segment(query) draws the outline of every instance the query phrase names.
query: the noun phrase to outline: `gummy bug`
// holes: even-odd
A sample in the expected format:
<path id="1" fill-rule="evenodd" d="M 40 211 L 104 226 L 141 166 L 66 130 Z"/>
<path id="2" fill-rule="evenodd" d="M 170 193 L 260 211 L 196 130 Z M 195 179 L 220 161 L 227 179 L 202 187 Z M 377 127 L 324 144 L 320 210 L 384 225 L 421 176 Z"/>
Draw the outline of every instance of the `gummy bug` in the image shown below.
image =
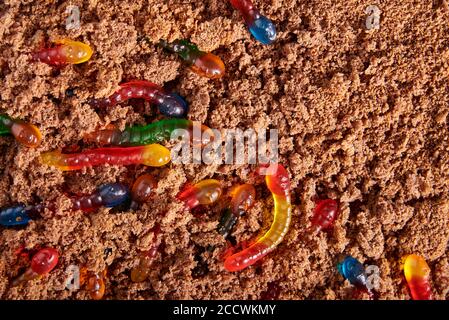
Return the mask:
<path id="1" fill-rule="evenodd" d="M 13 280 L 12 285 L 15 286 L 27 281 L 39 278 L 39 277 L 49 273 L 55 268 L 58 262 L 59 256 L 58 251 L 52 248 L 45 248 L 40 250 L 32 256 L 30 267 L 21 275 Z"/>
<path id="2" fill-rule="evenodd" d="M 22 205 L 5 208 L 0 211 L 0 225 L 5 226 L 14 226 L 27 225 L 31 219 L 29 216 L 29 212 L 34 209 L 31 207 L 26 207 Z"/>
<path id="3" fill-rule="evenodd" d="M 93 142 L 102 145 L 129 146 L 144 145 L 154 143 L 160 143 L 171 139 L 172 134 L 177 130 L 187 130 L 187 131 L 192 139 L 193 144 L 199 144 L 204 145 L 213 140 L 214 135 L 212 130 L 206 126 L 193 121 L 182 119 L 164 119 L 144 126 L 135 126 L 129 127 L 122 131 L 115 129 L 111 129 L 99 130 L 85 135 L 84 139 L 89 142 Z M 204 138 L 206 131 L 207 133 L 206 138 Z M 201 139 L 196 139 L 198 135 Z"/>
<path id="4" fill-rule="evenodd" d="M 96 273 L 91 273 L 91 275 L 87 278 L 86 289 L 89 293 L 92 299 L 95 300 L 100 300 L 103 298 L 105 291 L 106 287 L 105 284 L 105 280 L 107 272 L 106 268 L 104 271 L 98 274 Z"/>
<path id="5" fill-rule="evenodd" d="M 264 16 L 254 7 L 253 3 L 249 0 L 230 0 L 231 5 L 236 9 L 240 11 L 250 32 L 254 37 L 257 40 L 266 45 L 271 44 L 276 38 L 276 30 L 274 25 L 271 20 Z"/>
<path id="6" fill-rule="evenodd" d="M 192 209 L 199 205 L 208 205 L 218 200 L 222 193 L 222 188 L 221 184 L 218 180 L 212 179 L 207 179 L 201 181 L 193 186 L 189 186 L 177 196 L 177 199 L 185 203 L 187 208 Z"/>
<path id="7" fill-rule="evenodd" d="M 93 51 L 90 46 L 84 43 L 78 41 L 74 41 L 69 39 L 63 39 L 53 42 L 57 46 L 50 48 L 44 48 L 32 54 L 32 60 L 42 62 L 52 66 L 60 67 L 69 64 L 78 64 L 83 63 L 87 61 L 92 57 Z"/>
<path id="8" fill-rule="evenodd" d="M 145 281 L 148 277 L 150 272 L 150 268 L 157 254 L 161 244 L 157 242 L 157 238 L 160 232 L 159 225 L 155 225 L 157 226 L 153 229 L 154 233 L 153 239 L 153 243 L 148 251 L 142 253 L 139 261 L 138 265 L 131 270 L 130 278 L 133 282 L 137 283 Z"/>
<path id="9" fill-rule="evenodd" d="M 154 190 L 157 186 L 157 182 L 155 178 L 153 176 L 149 174 L 145 174 L 141 176 L 133 183 L 131 194 L 133 201 L 134 201 L 138 203 L 142 203 L 146 202 L 150 199 L 152 194 Z"/>
<path id="10" fill-rule="evenodd" d="M 342 261 L 337 264 L 337 269 L 339 273 L 353 285 L 355 286 L 357 290 L 363 290 L 367 292 L 372 298 L 372 293 L 370 289 L 367 285 L 367 275 L 364 267 L 362 263 L 361 263 L 356 259 L 350 256 L 346 256 Z"/>
<path id="11" fill-rule="evenodd" d="M 40 144 L 42 137 L 41 133 L 37 127 L 31 124 L 18 120 L 14 120 L 6 115 L 0 114 L 0 135 L 12 134 L 17 141 L 22 144 L 29 147 L 36 147 Z"/>
<path id="12" fill-rule="evenodd" d="M 150 268 L 156 256 L 158 251 L 159 245 L 156 244 L 152 246 L 150 250 L 142 255 L 139 261 L 139 264 L 131 270 L 131 280 L 136 283 L 145 281 L 148 277 L 150 272 Z"/>
<path id="13" fill-rule="evenodd" d="M 121 204 L 127 200 L 129 196 L 129 190 L 125 185 L 117 183 L 113 183 L 111 184 L 106 184 L 102 185 L 93 193 L 89 195 L 82 196 L 76 197 L 72 197 L 73 207 L 74 210 L 80 210 L 85 212 L 89 212 L 98 208 L 102 206 L 110 208 L 117 206 Z"/>
<path id="14" fill-rule="evenodd" d="M 165 116 L 179 118 L 185 117 L 188 112 L 188 106 L 186 101 L 179 95 L 175 93 L 168 93 L 159 86 L 151 82 L 144 80 L 135 80 L 120 84 L 120 88 L 108 98 L 100 99 L 94 99 L 90 101 L 90 104 L 98 108 L 105 108 L 112 107 L 131 98 L 141 98 L 157 106 L 160 112 Z"/>
<path id="15" fill-rule="evenodd" d="M 329 229 L 333 224 L 338 215 L 339 211 L 339 207 L 337 201 L 331 199 L 327 199 L 323 200 L 318 200 L 314 209 L 314 214 L 311 220 L 311 222 L 316 232 L 318 232 L 322 230 Z"/>
<path id="16" fill-rule="evenodd" d="M 254 186 L 249 184 L 244 184 L 236 187 L 231 191 L 231 195 L 232 199 L 231 200 L 230 207 L 232 211 L 235 216 L 241 216 L 247 211 L 254 206 L 255 200 L 255 196 L 256 192 Z"/>
<path id="17" fill-rule="evenodd" d="M 223 61 L 217 56 L 211 53 L 207 53 L 199 50 L 197 46 L 186 40 L 177 40 L 172 43 L 167 42 L 162 40 L 159 45 L 168 51 L 178 54 L 190 67 L 191 70 L 201 76 L 206 77 L 212 79 L 217 79 L 223 77 L 225 72 L 225 67 Z"/>
<path id="18" fill-rule="evenodd" d="M 230 234 L 233 228 L 237 222 L 238 218 L 239 217 L 235 216 L 229 208 L 226 208 L 222 213 L 217 229 L 218 233 L 222 235 L 223 237 L 227 238 Z"/>
<path id="19" fill-rule="evenodd" d="M 255 194 L 256 192 L 254 186 L 248 184 L 244 184 L 236 187 L 231 191 L 231 199 L 229 208 L 225 209 L 220 220 L 218 227 L 218 232 L 226 238 L 230 233 L 232 229 L 236 223 L 239 217 L 243 215 L 247 211 L 254 206 L 255 200 Z"/>
<path id="20" fill-rule="evenodd" d="M 421 256 L 414 254 L 410 254 L 403 259 L 403 264 L 404 274 L 413 300 L 432 300 L 433 298 L 431 286 L 429 281 L 430 273 L 430 269 L 425 260 Z"/>
<path id="21" fill-rule="evenodd" d="M 274 281 L 267 284 L 267 290 L 262 293 L 260 299 L 263 300 L 278 300 L 279 296 L 281 292 L 281 287 L 280 287 L 278 282 Z"/>
<path id="22" fill-rule="evenodd" d="M 282 165 L 277 164 L 275 172 L 272 172 L 265 177 L 266 183 L 268 188 L 271 192 L 274 199 L 274 219 L 270 228 L 266 233 L 247 248 L 226 258 L 224 266 L 227 271 L 240 271 L 253 264 L 272 251 L 281 243 L 289 228 L 291 220 L 290 180 L 286 170 Z"/>
<path id="23" fill-rule="evenodd" d="M 170 151 L 166 148 L 158 144 L 152 144 L 143 146 L 124 148 L 102 148 L 85 150 L 79 153 L 74 153 L 64 154 L 59 151 L 46 152 L 41 154 L 41 163 L 54 166 L 63 171 L 78 170 L 83 168 L 107 164 L 112 165 L 121 165 L 142 164 L 154 167 L 159 167 L 167 164 L 170 160 Z"/>

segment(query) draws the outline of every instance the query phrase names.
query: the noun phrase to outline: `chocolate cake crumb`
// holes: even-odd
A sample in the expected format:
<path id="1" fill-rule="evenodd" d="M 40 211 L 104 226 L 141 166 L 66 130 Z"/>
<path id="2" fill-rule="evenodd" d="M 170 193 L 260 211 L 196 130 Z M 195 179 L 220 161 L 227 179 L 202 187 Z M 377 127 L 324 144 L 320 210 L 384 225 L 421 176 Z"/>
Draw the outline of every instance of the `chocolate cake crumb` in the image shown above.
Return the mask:
<path id="1" fill-rule="evenodd" d="M 31 204 L 42 201 L 54 204 L 55 210 L 47 210 L 25 227 L 13 228 L 0 227 L 0 299 L 91 299 L 83 287 L 79 290 L 66 290 L 67 268 L 73 264 L 98 273 L 107 268 L 105 299 L 260 299 L 275 282 L 277 299 L 354 299 L 353 287 L 338 274 L 335 264 L 347 254 L 380 269 L 378 299 L 410 299 L 400 266 L 400 258 L 413 252 L 422 255 L 430 265 L 432 290 L 436 299 L 449 299 L 449 117 L 449 85 L 448 12 L 447 0 L 435 7 L 431 2 L 406 0 L 371 3 L 352 0 L 295 1 L 291 0 L 254 1 L 255 5 L 276 24 L 278 39 L 271 46 L 263 46 L 252 38 L 238 13 L 225 1 L 163 1 L 125 0 L 115 3 L 101 0 L 69 1 L 80 8 L 80 29 L 65 30 L 67 2 L 59 1 L 20 2 L 7 0 L 0 3 L 0 112 L 36 124 L 43 134 L 42 144 L 34 150 L 18 145 L 10 135 L 0 138 L 0 208 L 20 203 Z M 206 207 L 206 214 L 193 215 L 175 198 L 186 182 L 197 182 L 208 177 L 221 180 L 226 190 L 236 183 L 257 183 L 257 204 L 236 223 L 231 236 L 238 244 L 253 239 L 271 224 L 273 202 L 262 180 L 252 179 L 253 165 L 172 164 L 162 168 L 105 166 L 64 173 L 40 163 L 40 152 L 79 145 L 84 134 L 111 124 L 121 129 L 128 125 L 141 124 L 159 118 L 154 107 L 145 104 L 144 113 L 126 103 L 108 110 L 95 110 L 88 99 L 108 97 L 123 82 L 137 79 L 152 81 L 184 96 L 191 107 L 188 117 L 216 129 L 279 129 L 280 162 L 288 169 L 292 184 L 293 214 L 291 227 L 281 245 L 257 264 L 240 272 L 226 272 L 222 256 L 230 244 L 216 231 L 221 211 L 220 205 Z M 116 211 L 106 208 L 87 214 L 72 211 L 68 193 L 91 192 L 100 184 L 110 182 L 132 183 L 141 173 L 151 173 L 159 180 L 154 200 L 135 210 Z M 226 75 L 221 80 L 209 80 L 192 73 L 178 57 L 156 46 L 160 39 L 169 40 L 188 38 L 201 49 L 219 55 L 226 65 Z M 84 64 L 55 69 L 43 63 L 30 61 L 31 53 L 54 40 L 68 37 L 91 45 L 95 54 Z M 10 281 L 27 267 L 18 262 L 17 250 L 48 246 L 59 250 L 61 257 L 56 269 L 43 278 L 13 288 Z M 338 198 L 341 211 L 332 231 L 309 234 L 316 197 Z M 142 251 L 151 248 L 155 224 L 160 226 L 159 240 L 162 244 L 145 283 L 131 283 L 130 272 Z M 375 3 L 381 10 L 380 30 L 365 31 L 365 7 Z M 357 299 L 370 299 L 364 293 Z"/>

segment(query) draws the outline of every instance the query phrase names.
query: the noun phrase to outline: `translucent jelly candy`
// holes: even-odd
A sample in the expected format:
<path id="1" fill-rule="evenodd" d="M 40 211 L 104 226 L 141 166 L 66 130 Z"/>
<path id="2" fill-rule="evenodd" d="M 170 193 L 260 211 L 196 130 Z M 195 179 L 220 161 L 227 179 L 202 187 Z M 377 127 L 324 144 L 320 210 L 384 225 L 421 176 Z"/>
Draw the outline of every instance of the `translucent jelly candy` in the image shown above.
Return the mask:
<path id="1" fill-rule="evenodd" d="M 5 208 L 0 211 L 0 225 L 5 226 L 12 226 L 27 225 L 31 219 L 30 218 L 28 214 L 31 208 L 33 207 L 26 207 L 22 205 L 18 205 L 13 207 Z"/>
<path id="2" fill-rule="evenodd" d="M 245 184 L 235 187 L 231 192 L 231 200 L 230 207 L 233 214 L 238 217 L 242 215 L 247 211 L 254 206 L 256 192 L 254 186 L 249 184 Z"/>
<path id="3" fill-rule="evenodd" d="M 212 179 L 208 179 L 200 182 L 192 186 L 188 187 L 177 196 L 177 200 L 183 201 L 190 210 L 199 205 L 207 205 L 213 203 L 218 200 L 222 193 L 222 188 L 220 182 L 217 180 Z"/>
<path id="4" fill-rule="evenodd" d="M 229 271 L 239 271 L 253 264 L 272 251 L 281 243 L 290 226 L 291 218 L 290 182 L 288 173 L 282 165 L 278 164 L 274 173 L 266 175 L 265 179 L 268 188 L 271 192 L 274 199 L 274 220 L 269 230 L 254 243 L 247 248 L 226 258 L 224 265 L 225 269 Z"/>
<path id="5" fill-rule="evenodd" d="M 5 115 L 0 115 L 0 135 L 8 134 L 12 134 L 18 142 L 28 147 L 36 147 L 40 144 L 42 137 L 41 133 L 37 127 L 31 124 L 26 123 L 19 120 L 12 120 L 9 116 Z"/>
<path id="6" fill-rule="evenodd" d="M 311 221 L 313 226 L 317 232 L 332 227 L 334 222 L 338 215 L 339 209 L 338 204 L 335 200 L 329 199 L 324 200 L 317 201 L 314 211 L 314 215 Z"/>
<path id="7" fill-rule="evenodd" d="M 96 131 L 88 134 L 84 137 L 87 142 L 94 142 L 100 145 L 132 145 L 130 146 L 142 145 L 154 143 L 161 143 L 170 140 L 172 133 L 176 130 L 183 129 L 188 131 L 193 141 L 195 128 L 201 136 L 199 139 L 202 140 L 201 137 L 205 136 L 204 133 L 208 131 L 209 140 L 198 141 L 194 141 L 194 143 L 205 144 L 209 143 L 213 138 L 213 133 L 211 129 L 197 122 L 183 119 L 164 119 L 144 126 L 135 126 L 129 127 L 122 131 L 115 129 L 109 129 Z"/>
<path id="8" fill-rule="evenodd" d="M 410 290 L 411 295 L 414 300 L 433 300 L 432 292 L 429 280 L 430 274 L 430 269 L 425 260 L 421 256 L 414 254 L 410 254 L 404 258 L 404 263 L 403 265 L 405 277 Z"/>
<path id="9" fill-rule="evenodd" d="M 107 270 L 106 272 L 106 268 L 102 273 L 98 274 L 92 274 L 88 277 L 86 285 L 86 289 L 89 293 L 92 299 L 97 300 L 99 300 L 103 298 L 105 291 L 105 281 Z"/>
<path id="10" fill-rule="evenodd" d="M 231 196 L 230 207 L 224 211 L 222 217 L 218 226 L 218 232 L 226 238 L 230 233 L 238 218 L 248 211 L 255 203 L 255 194 L 256 192 L 254 186 L 249 184 L 245 184 L 234 187 L 230 194 Z"/>
<path id="11" fill-rule="evenodd" d="M 157 186 L 157 182 L 155 178 L 151 175 L 149 174 L 144 174 L 137 179 L 133 185 L 131 193 L 133 201 L 135 201 L 138 203 L 142 203 L 146 202 L 151 199 L 151 196 L 153 191 Z"/>
<path id="12" fill-rule="evenodd" d="M 150 268 L 158 252 L 160 244 L 156 241 L 160 232 L 160 228 L 157 224 L 153 230 L 154 234 L 153 239 L 153 243 L 148 251 L 142 253 L 140 257 L 139 264 L 131 270 L 131 280 L 136 283 L 145 281 L 148 277 L 150 272 Z"/>
<path id="13" fill-rule="evenodd" d="M 120 165 L 143 164 L 148 166 L 157 167 L 167 164 L 170 160 L 170 151 L 166 148 L 158 144 L 152 144 L 143 146 L 124 148 L 102 148 L 85 150 L 79 153 L 75 153 L 63 154 L 59 151 L 48 152 L 40 154 L 42 163 L 52 166 L 54 166 L 63 171 L 78 170 L 82 168 L 107 164 L 112 165 Z"/>
<path id="14" fill-rule="evenodd" d="M 260 41 L 263 44 L 271 44 L 276 38 L 276 30 L 274 25 L 271 20 L 264 16 L 255 8 L 250 0 L 230 0 L 231 5 L 236 9 L 240 11 L 242 15 L 249 30 L 256 40 Z"/>
<path id="15" fill-rule="evenodd" d="M 206 77 L 211 79 L 215 79 L 223 77 L 225 72 L 225 67 L 223 61 L 217 56 L 213 54 L 204 52 L 199 50 L 197 46 L 186 40 L 177 40 L 172 43 L 169 43 L 165 41 L 161 41 L 160 44 L 162 47 L 171 52 L 176 53 L 189 65 L 191 70 L 201 76 Z"/>
<path id="16" fill-rule="evenodd" d="M 106 108 L 111 107 L 128 100 L 132 98 L 142 98 L 157 106 L 160 112 L 166 116 L 171 117 L 181 118 L 186 116 L 188 112 L 188 106 L 186 101 L 180 96 L 174 93 L 168 93 L 159 86 L 151 82 L 144 80 L 136 80 L 121 84 L 120 89 L 109 97 L 104 99 L 96 99 L 91 101 L 92 105 L 99 108 Z"/>
<path id="17" fill-rule="evenodd" d="M 81 210 L 85 212 L 89 212 L 93 210 L 97 209 L 103 206 L 111 208 L 119 205 L 125 202 L 129 197 L 129 192 L 128 187 L 122 184 L 116 183 L 112 183 L 110 184 L 105 184 L 101 186 L 93 193 L 89 195 L 74 197 L 72 197 L 73 207 L 74 210 Z"/>
<path id="18" fill-rule="evenodd" d="M 263 292 L 260 299 L 263 300 L 278 300 L 279 296 L 281 292 L 281 289 L 278 282 L 269 282 L 267 286 L 267 291 Z"/>
<path id="19" fill-rule="evenodd" d="M 18 285 L 26 281 L 36 279 L 48 273 L 54 269 L 58 262 L 59 254 L 57 250 L 50 248 L 45 248 L 38 251 L 32 258 L 31 262 L 31 266 L 21 275 L 13 281 L 13 286 Z"/>
<path id="20" fill-rule="evenodd" d="M 217 229 L 219 234 L 220 234 L 226 238 L 229 236 L 238 219 L 238 217 L 233 214 L 231 210 L 232 209 L 226 208 L 222 213 Z"/>
<path id="21" fill-rule="evenodd" d="M 64 65 L 71 64 L 78 64 L 83 63 L 87 61 L 92 57 L 93 51 L 90 46 L 81 42 L 75 41 L 68 39 L 62 39 L 54 42 L 57 46 L 50 48 L 44 48 L 37 52 L 33 53 L 32 57 L 34 61 L 39 61 L 50 65 L 59 67 Z"/>
<path id="22" fill-rule="evenodd" d="M 367 281 L 367 277 L 364 266 L 356 259 L 348 255 L 345 259 L 337 264 L 337 268 L 340 274 L 346 279 L 353 285 L 357 287 L 366 288 Z"/>
<path id="23" fill-rule="evenodd" d="M 150 250 L 142 255 L 137 266 L 131 270 L 131 280 L 136 283 L 137 283 L 145 281 L 148 277 L 150 272 L 150 268 L 156 256 L 159 247 L 160 246 L 156 244 L 152 246 Z"/>

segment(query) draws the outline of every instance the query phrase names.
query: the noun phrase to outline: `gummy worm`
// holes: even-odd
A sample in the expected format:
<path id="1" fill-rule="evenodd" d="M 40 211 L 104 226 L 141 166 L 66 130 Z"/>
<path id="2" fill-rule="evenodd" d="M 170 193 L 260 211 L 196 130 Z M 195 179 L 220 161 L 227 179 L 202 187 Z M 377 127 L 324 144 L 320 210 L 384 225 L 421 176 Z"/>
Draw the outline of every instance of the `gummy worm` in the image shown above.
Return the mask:
<path id="1" fill-rule="evenodd" d="M 217 56 L 211 53 L 207 53 L 199 50 L 197 46 L 186 40 L 177 40 L 171 43 L 161 40 L 159 43 L 160 46 L 169 51 L 178 54 L 189 66 L 191 70 L 201 76 L 213 79 L 217 79 L 223 77 L 225 72 L 225 67 L 223 61 Z"/>
<path id="2" fill-rule="evenodd" d="M 41 205 L 35 206 L 31 206 L 17 205 L 0 210 L 0 225 L 5 226 L 14 226 L 27 225 L 31 219 L 29 215 L 32 213 L 41 211 L 43 207 Z"/>
<path id="3" fill-rule="evenodd" d="M 170 160 L 170 151 L 166 148 L 158 144 L 152 144 L 143 146 L 124 148 L 105 148 L 91 149 L 76 153 L 63 154 L 59 151 L 46 152 L 41 154 L 41 162 L 48 165 L 54 166 L 63 171 L 78 170 L 82 168 L 106 164 L 113 165 L 122 165 L 143 164 L 148 166 L 157 167 L 167 164 Z"/>
<path id="4" fill-rule="evenodd" d="M 431 300 L 433 299 L 431 287 L 429 281 L 430 269 L 425 260 L 420 256 L 415 254 L 411 254 L 405 257 L 404 264 L 404 271 L 405 277 L 411 293 L 413 300 Z"/>
<path id="5" fill-rule="evenodd" d="M 93 51 L 90 46 L 84 43 L 67 39 L 62 39 L 54 42 L 58 46 L 51 48 L 45 48 L 38 51 L 32 54 L 32 61 L 38 61 L 54 66 L 59 67 L 68 64 L 78 64 L 83 63 L 87 61 L 92 57 Z"/>
<path id="6" fill-rule="evenodd" d="M 128 187 L 119 183 L 103 184 L 93 193 L 89 195 L 82 196 L 76 197 L 72 197 L 73 207 L 74 210 L 80 210 L 85 212 L 89 212 L 103 206 L 109 208 L 111 208 L 119 205 L 126 201 L 129 197 L 129 192 Z"/>
<path id="7" fill-rule="evenodd" d="M 31 124 L 18 120 L 12 120 L 9 116 L 5 115 L 0 115 L 0 135 L 12 134 L 18 142 L 26 146 L 31 147 L 36 147 L 40 144 L 42 137 L 41 133 L 37 127 Z"/>
<path id="8" fill-rule="evenodd" d="M 159 86 L 151 82 L 144 80 L 136 80 L 121 84 L 119 89 L 113 94 L 110 97 L 102 99 L 93 99 L 90 103 L 95 107 L 104 108 L 112 107 L 131 98 L 141 98 L 153 104 L 157 105 L 160 112 L 169 117 L 184 117 L 188 111 L 188 106 L 186 101 L 182 97 L 175 93 L 168 93 Z"/>
<path id="9" fill-rule="evenodd" d="M 249 184 L 245 184 L 235 187 L 231 192 L 231 197 L 230 206 L 225 209 L 218 226 L 218 232 L 226 238 L 230 233 L 232 229 L 236 223 L 239 217 L 246 213 L 250 208 L 254 206 L 255 200 L 255 194 L 256 192 L 254 186 Z"/>
<path id="10" fill-rule="evenodd" d="M 26 281 L 36 279 L 52 271 L 56 266 L 58 262 L 59 255 L 58 251 L 52 248 L 45 248 L 38 251 L 32 258 L 31 262 L 31 266 L 20 276 L 13 280 L 12 285 L 16 286 Z"/>
<path id="11" fill-rule="evenodd" d="M 356 259 L 350 256 L 346 256 L 344 260 L 338 263 L 337 266 L 339 273 L 353 285 L 357 287 L 366 287 L 367 282 L 367 278 L 364 266 Z"/>
<path id="12" fill-rule="evenodd" d="M 152 175 L 148 174 L 144 174 L 139 177 L 134 183 L 131 190 L 131 196 L 132 200 L 131 207 L 134 208 L 138 207 L 138 204 L 146 202 L 150 200 L 152 196 L 154 190 L 157 186 L 157 181 Z"/>
<path id="13" fill-rule="evenodd" d="M 207 179 L 201 181 L 193 186 L 189 186 L 178 195 L 177 199 L 184 202 L 187 208 L 192 209 L 199 205 L 208 205 L 213 203 L 218 200 L 222 193 L 222 188 L 221 184 L 218 180 L 212 179 Z"/>
<path id="14" fill-rule="evenodd" d="M 105 280 L 107 273 L 107 269 L 106 269 L 102 272 L 98 274 L 96 273 L 91 273 L 91 275 L 88 279 L 86 285 L 86 289 L 89 293 L 90 295 L 93 300 L 100 300 L 103 298 L 105 291 L 106 287 L 105 284 Z"/>
<path id="15" fill-rule="evenodd" d="M 314 215 L 312 219 L 311 218 L 312 225 L 316 232 L 323 230 L 328 229 L 333 226 L 333 224 L 338 215 L 339 207 L 337 201 L 330 199 L 321 200 L 317 201 L 316 206 L 314 210 Z"/>
<path id="16" fill-rule="evenodd" d="M 153 243 L 148 251 L 142 253 L 138 265 L 131 270 L 131 280 L 136 283 L 145 281 L 148 277 L 150 273 L 151 269 L 150 269 L 153 262 L 157 255 L 160 244 L 157 240 L 160 230 L 159 225 L 156 225 L 154 232 Z"/>
<path id="17" fill-rule="evenodd" d="M 261 14 L 254 6 L 250 0 L 230 0 L 231 5 L 236 9 L 240 11 L 242 15 L 249 30 L 254 37 L 263 44 L 271 44 L 276 38 L 276 30 L 274 25 L 271 20 Z"/>
<path id="18" fill-rule="evenodd" d="M 224 263 L 225 269 L 229 271 L 240 271 L 253 264 L 272 251 L 281 243 L 289 228 L 291 218 L 290 182 L 287 171 L 282 165 L 278 164 L 276 172 L 265 177 L 266 183 L 268 188 L 272 193 L 274 200 L 274 220 L 269 230 L 254 243 L 242 251 L 227 257 Z"/>
<path id="19" fill-rule="evenodd" d="M 74 210 L 80 210 L 85 212 L 89 212 L 102 206 L 109 207 L 114 207 L 119 205 L 127 200 L 129 196 L 129 190 L 125 185 L 117 183 L 113 183 L 111 184 L 106 184 L 102 185 L 92 194 L 83 196 L 71 197 Z M 46 206 L 42 204 L 29 206 L 19 205 L 6 208 L 0 210 L 0 225 L 5 226 L 14 226 L 27 225 L 31 219 L 29 214 L 40 213 Z"/>
<path id="20" fill-rule="evenodd" d="M 206 131 L 209 137 L 208 141 L 202 141 L 202 144 L 208 144 L 213 138 L 213 131 L 208 127 L 186 119 L 164 119 L 144 126 L 135 126 L 129 127 L 122 131 L 114 129 L 99 130 L 84 136 L 85 140 L 89 142 L 94 142 L 100 145 L 114 145 L 118 146 L 123 145 L 132 145 L 130 146 L 150 144 L 158 142 L 158 143 L 166 141 L 170 139 L 173 132 L 180 129 L 187 130 L 189 131 L 190 136 L 196 140 L 194 128 L 196 127 L 201 134 L 200 141 Z M 194 140 L 194 144 L 198 142 Z"/>

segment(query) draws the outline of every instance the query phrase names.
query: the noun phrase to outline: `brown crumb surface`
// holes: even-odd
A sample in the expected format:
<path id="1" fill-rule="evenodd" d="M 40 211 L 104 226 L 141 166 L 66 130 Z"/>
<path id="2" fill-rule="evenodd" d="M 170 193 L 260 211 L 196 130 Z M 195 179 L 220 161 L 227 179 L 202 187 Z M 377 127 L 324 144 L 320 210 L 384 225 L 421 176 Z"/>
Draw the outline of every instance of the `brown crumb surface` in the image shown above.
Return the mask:
<path id="1" fill-rule="evenodd" d="M 256 6 L 276 23 L 279 38 L 273 45 L 263 46 L 250 37 L 239 14 L 224 0 L 151 0 L 119 0 L 25 1 L 7 0 L 0 2 L 0 112 L 37 124 L 43 135 L 43 143 L 36 150 L 20 146 L 10 137 L 0 137 L 0 207 L 21 203 L 55 202 L 57 211 L 48 211 L 24 228 L 0 228 L 0 299 L 90 299 L 86 290 L 72 291 L 64 290 L 67 268 L 71 265 L 85 265 L 93 273 L 108 268 L 105 299 L 259 299 L 271 281 L 280 285 L 280 299 L 351 299 L 352 287 L 337 273 L 335 265 L 346 254 L 379 267 L 381 280 L 377 293 L 380 299 L 410 299 L 399 264 L 401 256 L 412 252 L 423 255 L 431 268 L 432 287 L 436 299 L 449 299 L 449 116 L 449 14 L 446 1 L 396 0 L 371 2 L 356 0 L 255 0 Z M 67 173 L 39 164 L 38 157 L 41 152 L 78 144 L 85 133 L 112 123 L 120 127 L 152 121 L 157 115 L 148 105 L 144 114 L 126 103 L 107 112 L 95 110 L 86 102 L 88 98 L 109 96 L 123 81 L 143 78 L 178 92 L 190 103 L 189 119 L 200 121 L 213 128 L 277 128 L 280 135 L 280 160 L 288 168 L 292 183 L 293 217 L 290 229 L 282 244 L 255 266 L 238 273 L 228 273 L 223 266 L 222 254 L 228 245 L 215 229 L 220 215 L 218 207 L 210 207 L 202 214 L 187 213 L 175 197 L 184 183 L 209 178 L 221 179 L 227 188 L 236 183 L 252 182 L 253 166 L 168 165 L 161 169 L 141 167 L 102 167 Z M 159 180 L 155 200 L 134 211 L 119 212 L 104 208 L 88 215 L 72 211 L 63 185 L 73 192 L 90 192 L 101 183 L 118 182 L 130 183 L 143 172 L 153 173 Z M 191 73 L 175 55 L 165 53 L 154 45 L 161 39 L 172 39 L 189 38 L 201 48 L 219 55 L 226 64 L 226 76 L 220 80 L 208 80 Z M 42 63 L 30 63 L 30 52 L 53 40 L 66 37 L 85 42 L 92 46 L 95 52 L 90 62 L 57 70 Z M 11 287 L 11 279 L 24 269 L 17 261 L 16 250 L 23 246 L 29 250 L 38 246 L 54 247 L 62 254 L 57 268 L 44 278 L 16 287 Z M 238 222 L 233 234 L 237 241 L 249 240 L 270 224 L 273 203 L 263 183 L 257 180 L 257 205 Z M 316 195 L 340 199 L 341 213 L 332 232 L 315 235 L 307 233 Z M 137 264 L 139 251 L 151 248 L 153 227 L 160 224 L 162 247 L 146 282 L 131 283 L 130 269 Z M 381 10 L 380 30 L 365 31 L 365 7 L 375 3 Z M 66 31 L 65 25 L 67 4 L 80 6 L 81 29 Z M 67 89 L 73 89 L 75 96 L 66 95 Z"/>

